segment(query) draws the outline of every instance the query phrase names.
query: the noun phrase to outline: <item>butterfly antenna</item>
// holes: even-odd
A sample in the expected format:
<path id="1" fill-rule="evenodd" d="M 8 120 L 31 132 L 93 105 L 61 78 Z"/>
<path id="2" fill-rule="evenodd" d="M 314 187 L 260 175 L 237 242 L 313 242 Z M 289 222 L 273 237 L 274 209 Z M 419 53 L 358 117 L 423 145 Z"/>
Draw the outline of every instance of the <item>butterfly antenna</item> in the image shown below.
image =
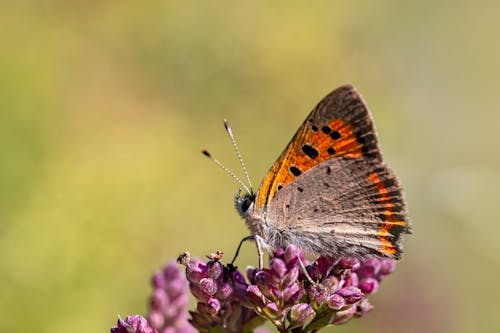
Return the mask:
<path id="1" fill-rule="evenodd" d="M 252 193 L 248 187 L 229 169 L 225 166 L 219 161 L 213 157 L 212 156 L 207 150 L 202 150 L 202 154 L 206 156 L 211 160 L 223 170 L 237 181 L 248 193 Z"/>
<path id="2" fill-rule="evenodd" d="M 247 189 L 248 193 L 253 194 L 253 190 L 249 175 L 245 165 L 241 154 L 236 142 L 234 135 L 227 119 L 224 119 L 224 124 L 226 131 L 228 134 L 235 150 L 241 166 L 245 175 L 245 176 L 250 188 L 250 192 L 245 186 L 245 189 Z"/>

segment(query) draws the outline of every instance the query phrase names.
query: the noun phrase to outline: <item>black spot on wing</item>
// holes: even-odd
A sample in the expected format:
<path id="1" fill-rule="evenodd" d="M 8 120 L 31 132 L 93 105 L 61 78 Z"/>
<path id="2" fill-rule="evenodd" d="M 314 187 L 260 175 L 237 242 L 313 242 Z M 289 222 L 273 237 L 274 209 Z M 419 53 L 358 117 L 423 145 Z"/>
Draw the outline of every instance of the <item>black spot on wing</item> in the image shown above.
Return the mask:
<path id="1" fill-rule="evenodd" d="M 339 132 L 338 131 L 334 131 L 330 133 L 330 137 L 334 140 L 336 140 L 340 138 L 341 136 Z"/>
<path id="2" fill-rule="evenodd" d="M 291 166 L 289 169 L 291 173 L 295 176 L 299 176 L 302 173 L 300 169 L 295 166 Z"/>
<path id="3" fill-rule="evenodd" d="M 321 129 L 323 133 L 328 134 L 331 132 L 331 128 L 327 126 L 323 126 Z"/>
<path id="4" fill-rule="evenodd" d="M 316 158 L 319 154 L 318 150 L 316 150 L 313 146 L 306 144 L 305 143 L 302 147 L 302 151 L 310 158 L 312 159 Z"/>

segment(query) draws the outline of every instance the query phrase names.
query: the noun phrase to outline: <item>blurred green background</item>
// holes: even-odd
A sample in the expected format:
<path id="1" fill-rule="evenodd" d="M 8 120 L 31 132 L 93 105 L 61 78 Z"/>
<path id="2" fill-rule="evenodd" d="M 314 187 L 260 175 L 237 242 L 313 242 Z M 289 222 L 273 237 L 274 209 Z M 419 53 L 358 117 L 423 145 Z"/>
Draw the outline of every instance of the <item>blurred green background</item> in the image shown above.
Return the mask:
<path id="1" fill-rule="evenodd" d="M 218 1 L 175 2 L 163 1 L 7 1 L 0 4 L 0 297 L 0 332 L 107 332 L 118 314 L 146 313 L 150 274 L 185 249 L 198 257 L 222 248 L 229 256 L 247 229 L 235 212 L 232 201 L 238 185 L 199 153 L 205 147 L 232 169 L 240 171 L 235 155 L 223 129 L 222 118 L 230 119 L 254 183 L 258 183 L 312 107 L 331 90 L 348 81 L 356 85 L 373 112 L 385 158 L 404 183 L 415 233 L 405 240 L 406 254 L 396 273 L 389 277 L 372 300 L 377 309 L 366 317 L 330 330 L 340 332 L 491 332 L 500 329 L 498 277 L 500 272 L 499 149 L 500 93 L 499 2 L 441 1 L 314 1 L 254 1 L 250 2 Z M 253 245 L 245 246 L 239 265 L 256 264 Z"/>

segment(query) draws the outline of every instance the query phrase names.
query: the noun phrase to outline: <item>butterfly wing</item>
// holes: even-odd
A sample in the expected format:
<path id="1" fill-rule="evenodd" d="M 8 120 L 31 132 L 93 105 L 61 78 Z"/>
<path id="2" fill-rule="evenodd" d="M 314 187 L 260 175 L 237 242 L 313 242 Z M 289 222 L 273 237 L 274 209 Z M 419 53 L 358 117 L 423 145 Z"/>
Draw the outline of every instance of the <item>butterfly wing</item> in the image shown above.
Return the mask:
<path id="1" fill-rule="evenodd" d="M 352 86 L 347 85 L 337 89 L 325 97 L 312 111 L 263 181 L 256 200 L 256 209 L 263 209 L 268 219 L 273 222 L 267 241 L 274 247 L 292 243 L 309 252 L 332 256 L 345 255 L 375 255 L 394 258 L 399 258 L 401 251 L 400 236 L 409 231 L 406 214 L 406 206 L 401 187 L 393 172 L 383 164 L 371 116 L 364 102 Z"/>
<path id="2" fill-rule="evenodd" d="M 353 158 L 362 158 L 370 160 L 374 164 L 379 164 L 382 160 L 378 147 L 376 135 L 371 117 L 365 104 L 352 85 L 345 85 L 333 91 L 320 101 L 303 123 L 281 155 L 271 168 L 261 184 L 256 198 L 255 209 L 259 210 L 266 206 L 272 200 L 276 193 L 302 174 L 317 165 L 328 160 L 342 157 Z"/>
<path id="3" fill-rule="evenodd" d="M 394 258 L 399 258 L 402 251 L 400 243 L 401 235 L 409 232 L 406 214 L 406 205 L 399 182 L 391 170 L 381 164 L 376 166 L 366 160 L 341 157 L 329 160 L 312 168 L 278 192 L 269 205 L 266 216 L 273 224 L 268 241 L 273 247 L 280 247 L 294 243 L 306 252 L 332 256 L 360 256 L 373 255 Z"/>

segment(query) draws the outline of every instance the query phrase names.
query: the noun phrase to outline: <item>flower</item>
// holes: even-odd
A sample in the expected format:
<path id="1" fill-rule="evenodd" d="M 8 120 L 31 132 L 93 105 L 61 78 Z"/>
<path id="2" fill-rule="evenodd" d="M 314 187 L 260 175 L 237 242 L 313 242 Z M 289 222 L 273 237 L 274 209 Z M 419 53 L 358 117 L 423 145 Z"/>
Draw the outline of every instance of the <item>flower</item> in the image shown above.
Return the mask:
<path id="1" fill-rule="evenodd" d="M 153 275 L 152 280 L 153 292 L 150 298 L 150 312 L 148 316 L 148 320 L 150 325 L 161 333 L 184 333 L 195 332 L 194 328 L 190 324 L 187 319 L 189 298 L 186 292 L 188 283 L 187 279 L 181 271 L 176 263 L 173 261 L 167 263 L 162 271 L 157 272 Z"/>
<path id="2" fill-rule="evenodd" d="M 187 258 L 184 254 L 181 261 L 186 267 L 186 276 L 189 282 L 190 291 L 197 300 L 196 310 L 190 311 L 191 317 L 190 321 L 193 326 L 201 332 L 209 331 L 217 328 L 223 331 L 230 332 L 240 332 L 246 329 L 255 327 L 261 324 L 263 321 L 249 305 L 248 297 L 246 292 L 248 285 L 243 276 L 238 270 L 230 265 L 225 266 L 220 262 L 221 256 L 211 256 L 211 259 L 206 263 L 196 259 Z"/>
<path id="3" fill-rule="evenodd" d="M 250 282 L 247 292 L 254 309 L 261 316 L 271 321 L 281 331 L 287 329 L 288 326 L 298 327 L 302 326 L 314 319 L 315 313 L 309 305 L 305 303 L 296 304 L 305 294 L 304 281 L 299 280 L 299 275 L 300 269 L 299 260 L 303 260 L 302 255 L 295 246 L 289 246 L 286 250 L 278 249 L 270 260 L 269 264 L 270 268 L 257 269 L 251 267 L 247 269 L 247 275 Z M 286 318 L 290 312 L 290 320 Z M 294 307 L 292 312 L 289 311 Z"/>
<path id="4" fill-rule="evenodd" d="M 262 331 L 258 327 L 266 321 L 270 322 L 281 332 L 315 332 L 326 326 L 346 323 L 352 319 L 361 317 L 373 309 L 367 297 L 376 292 L 383 278 L 395 271 L 395 262 L 387 259 L 373 258 L 362 260 L 355 258 L 334 258 L 320 257 L 310 263 L 305 260 L 304 255 L 297 247 L 291 245 L 284 249 L 277 249 L 270 258 L 268 267 L 262 268 L 247 267 L 245 276 L 231 264 L 223 265 L 221 261 L 223 256 L 222 251 L 210 256 L 206 262 L 192 257 L 186 252 L 178 258 L 178 262 L 186 267 L 184 276 L 175 263 L 169 262 L 162 271 L 154 274 L 152 279 L 153 291 L 150 301 L 151 310 L 147 320 L 140 316 L 128 316 L 125 320 L 119 319 L 117 325 L 111 329 L 111 333 L 154 333 L 199 332 L 217 331 L 222 332 Z M 186 291 L 188 287 L 197 302 L 195 310 L 187 311 L 188 297 Z"/>
<path id="5" fill-rule="evenodd" d="M 247 280 L 233 265 L 224 266 L 220 261 L 221 257 L 210 257 L 207 263 L 196 259 L 184 260 L 190 290 L 198 301 L 196 310 L 191 312 L 191 323 L 200 331 L 208 331 L 217 327 L 223 331 L 234 332 L 248 330 L 248 325 L 256 325 L 266 320 L 272 322 L 280 332 L 305 332 L 314 331 L 330 324 L 343 324 L 356 317 L 360 317 L 373 309 L 366 296 L 376 291 L 381 280 L 395 269 L 394 262 L 389 260 L 372 258 L 361 261 L 355 258 L 332 258 L 320 257 L 314 262 L 307 264 L 301 251 L 292 245 L 284 249 L 277 249 L 269 260 L 269 267 L 260 269 L 248 267 L 246 271 Z M 304 264 L 308 277 L 302 268 Z"/>
<path id="6" fill-rule="evenodd" d="M 157 330 L 153 329 L 148 323 L 148 322 L 144 317 L 137 315 L 130 315 L 124 320 L 120 318 L 118 319 L 117 326 L 112 327 L 110 331 L 112 333 L 157 333 Z"/>

